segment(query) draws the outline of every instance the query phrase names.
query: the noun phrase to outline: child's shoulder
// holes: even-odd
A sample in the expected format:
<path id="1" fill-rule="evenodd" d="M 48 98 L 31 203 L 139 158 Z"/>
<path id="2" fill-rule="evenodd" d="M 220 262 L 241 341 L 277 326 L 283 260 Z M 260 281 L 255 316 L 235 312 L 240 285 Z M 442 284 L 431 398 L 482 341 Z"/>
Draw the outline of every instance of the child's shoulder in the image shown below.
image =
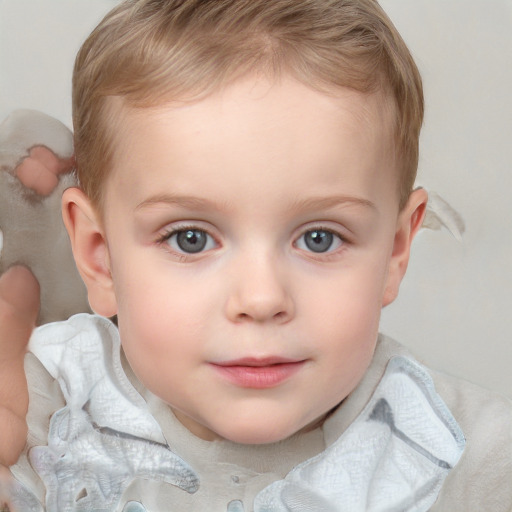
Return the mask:
<path id="1" fill-rule="evenodd" d="M 466 447 L 457 467 L 447 479 L 439 498 L 439 505 L 433 510 L 457 510 L 461 503 L 468 502 L 475 511 L 478 503 L 482 506 L 477 510 L 512 511 L 512 401 L 505 397 L 463 380 L 435 371 L 430 371 L 438 392 L 448 406 L 464 433 L 466 440 Z"/>
<path id="2" fill-rule="evenodd" d="M 512 509 L 512 401 L 508 398 L 467 381 L 436 370 L 428 369 L 436 390 L 461 428 L 466 440 L 466 445 L 460 460 L 455 468 L 447 477 L 433 511 L 457 510 L 474 511 L 488 510 L 508 512 Z M 409 352 L 403 346 L 388 338 L 381 336 L 380 344 L 382 348 L 376 354 L 379 367 L 392 354 L 396 352 L 403 354 Z"/>

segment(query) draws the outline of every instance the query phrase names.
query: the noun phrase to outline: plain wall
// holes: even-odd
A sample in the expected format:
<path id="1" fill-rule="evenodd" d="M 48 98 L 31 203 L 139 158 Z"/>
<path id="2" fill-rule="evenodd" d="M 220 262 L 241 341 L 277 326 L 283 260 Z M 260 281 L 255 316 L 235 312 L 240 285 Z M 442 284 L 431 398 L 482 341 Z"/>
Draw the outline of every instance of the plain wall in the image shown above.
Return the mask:
<path id="1" fill-rule="evenodd" d="M 418 183 L 444 196 L 465 219 L 467 230 L 461 243 L 457 242 L 446 232 L 421 232 L 414 245 L 410 267 L 398 300 L 383 312 L 382 330 L 409 346 L 422 360 L 432 366 L 512 396 L 512 240 L 512 203 L 510 199 L 512 154 L 512 0 L 382 0 L 382 4 L 406 40 L 423 74 L 427 110 L 422 139 Z M 117 2 L 110 0 L 0 0 L 0 120 L 16 107 L 38 109 L 56 117 L 70 126 L 70 78 L 74 56 L 81 42 L 106 11 Z"/>
<path id="2" fill-rule="evenodd" d="M 398 300 L 383 313 L 382 329 L 408 345 L 431 365 L 512 396 L 512 203 L 510 196 L 512 181 L 512 1 L 506 0 L 382 0 L 382 4 L 409 45 L 423 76 L 426 102 L 426 117 L 422 134 L 418 182 L 442 195 L 464 218 L 467 229 L 461 244 L 445 232 L 421 232 L 416 240 L 408 272 Z"/>

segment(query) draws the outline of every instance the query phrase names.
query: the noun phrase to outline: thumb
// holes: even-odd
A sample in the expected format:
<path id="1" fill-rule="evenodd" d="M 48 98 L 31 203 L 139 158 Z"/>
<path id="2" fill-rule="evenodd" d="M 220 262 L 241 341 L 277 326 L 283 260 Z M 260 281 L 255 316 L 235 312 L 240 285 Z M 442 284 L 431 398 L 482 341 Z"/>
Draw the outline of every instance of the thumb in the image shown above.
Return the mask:
<path id="1" fill-rule="evenodd" d="M 23 362 L 27 344 L 36 322 L 40 304 L 38 281 L 26 267 L 17 266 L 11 268 L 0 277 L 0 433 L 0 464 L 7 465 L 13 464 L 18 458 L 25 444 L 27 432 L 26 417 L 28 406 L 28 391 Z"/>

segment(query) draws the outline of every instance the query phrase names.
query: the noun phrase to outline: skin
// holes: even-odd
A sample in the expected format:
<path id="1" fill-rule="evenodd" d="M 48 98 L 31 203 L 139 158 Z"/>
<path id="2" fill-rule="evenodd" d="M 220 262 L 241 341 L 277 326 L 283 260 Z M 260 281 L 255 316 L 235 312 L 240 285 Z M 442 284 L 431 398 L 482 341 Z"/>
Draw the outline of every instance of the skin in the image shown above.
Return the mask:
<path id="1" fill-rule="evenodd" d="M 117 106 L 119 119 L 113 168 L 105 184 L 105 207 L 101 218 L 80 189 L 70 189 L 64 193 L 63 211 L 79 270 L 86 283 L 92 308 L 106 317 L 117 313 L 123 348 L 134 371 L 143 384 L 169 404 L 180 421 L 196 435 L 208 440 L 221 438 L 251 444 L 275 442 L 318 423 L 356 387 L 368 367 L 374 351 L 381 309 L 395 298 L 408 261 L 411 241 L 422 221 L 427 198 L 424 190 L 415 191 L 404 209 L 399 213 L 396 163 L 392 152 L 389 103 L 379 95 L 365 95 L 343 88 L 328 96 L 287 78 L 274 83 L 251 77 L 193 104 L 169 104 L 141 111 Z M 270 358 L 291 361 L 292 370 L 274 386 L 248 385 L 246 376 L 256 372 L 265 384 L 275 379 L 276 367 L 253 370 L 251 364 L 264 365 Z M 193 254 L 178 244 L 177 235 L 188 230 L 207 238 L 205 249 Z M 334 240 L 325 252 L 314 252 L 306 244 L 315 229 Z M 224 366 L 245 357 L 235 368 L 235 380 Z"/>
<path id="2" fill-rule="evenodd" d="M 28 340 L 35 325 L 39 308 L 39 286 L 33 274 L 24 267 L 19 266 L 11 268 L 0 277 L 0 420 L 2 435 L 0 439 L 0 466 L 13 464 L 17 459 L 23 448 L 26 440 L 27 428 L 25 419 L 28 406 L 28 392 L 23 365 L 23 361 Z"/>
<path id="3" fill-rule="evenodd" d="M 106 183 L 105 213 L 102 218 L 79 189 L 69 189 L 63 197 L 63 214 L 80 272 L 87 285 L 91 305 L 100 315 L 118 315 L 124 350 L 140 381 L 169 403 L 179 419 L 195 434 L 206 439 L 224 438 L 245 443 L 273 442 L 316 424 L 355 387 L 368 366 L 374 350 L 380 310 L 394 299 L 407 266 L 412 238 L 421 225 L 427 198 L 423 190 L 413 192 L 404 210 L 398 212 L 396 166 L 391 149 L 388 107 L 384 97 L 363 95 L 343 89 L 328 97 L 290 80 L 273 83 L 248 79 L 193 105 L 172 104 L 140 111 L 121 108 L 114 167 Z M 26 433 L 26 386 L 21 362 L 38 310 L 37 300 L 26 302 L 26 297 L 38 297 L 37 282 L 26 269 L 6 272 L 0 279 L 0 328 L 2 376 L 0 422 L 8 432 L 9 445 L 0 445 L 1 462 L 10 465 L 21 451 Z M 282 356 L 299 362 L 296 369 L 279 384 L 261 389 L 233 384 L 213 363 L 246 357 Z M 169 232 L 195 227 L 210 235 L 205 251 L 185 255 Z M 313 252 L 304 242 L 314 228 L 337 234 L 327 252 Z"/>

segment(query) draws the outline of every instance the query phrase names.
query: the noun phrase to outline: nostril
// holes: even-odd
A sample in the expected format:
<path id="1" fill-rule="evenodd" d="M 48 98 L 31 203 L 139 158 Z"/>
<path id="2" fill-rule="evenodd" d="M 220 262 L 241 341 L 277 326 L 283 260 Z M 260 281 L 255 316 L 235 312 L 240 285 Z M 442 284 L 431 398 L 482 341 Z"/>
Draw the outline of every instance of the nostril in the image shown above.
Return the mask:
<path id="1" fill-rule="evenodd" d="M 278 313 L 272 314 L 267 315 L 255 313 L 254 314 L 244 313 L 239 313 L 236 317 L 237 322 L 256 322 L 256 323 L 269 321 L 284 322 L 288 317 L 288 313 L 285 311 L 279 311 Z"/>
<path id="2" fill-rule="evenodd" d="M 294 317 L 294 301 L 286 286 L 276 279 L 267 279 L 263 280 L 256 275 L 250 279 L 236 283 L 230 291 L 225 304 L 225 312 L 229 321 L 240 323 L 283 323 L 288 321 Z"/>

